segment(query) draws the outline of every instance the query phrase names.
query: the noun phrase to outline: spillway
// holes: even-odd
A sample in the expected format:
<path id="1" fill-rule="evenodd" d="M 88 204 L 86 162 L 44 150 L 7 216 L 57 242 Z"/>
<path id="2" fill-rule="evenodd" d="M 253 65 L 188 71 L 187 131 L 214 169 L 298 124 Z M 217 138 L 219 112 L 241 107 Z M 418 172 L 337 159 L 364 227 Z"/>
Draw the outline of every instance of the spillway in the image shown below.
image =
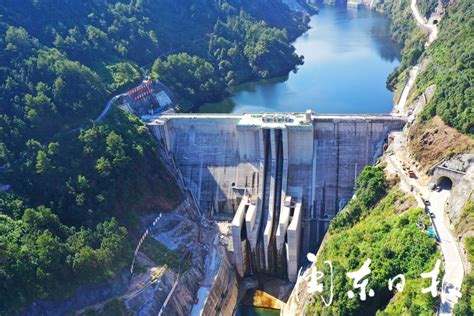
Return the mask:
<path id="1" fill-rule="evenodd" d="M 184 182 L 200 205 L 201 210 L 211 215 L 220 212 L 232 214 L 232 236 L 235 268 L 241 277 L 260 272 L 295 281 L 301 256 L 309 251 L 315 251 L 330 221 L 352 196 L 356 178 L 364 166 L 375 162 L 376 157 L 382 153 L 384 143 L 390 131 L 401 129 L 405 122 L 402 118 L 388 115 L 329 116 L 306 113 L 191 114 L 165 114 L 150 122 L 148 126 L 170 155 L 181 172 Z"/>

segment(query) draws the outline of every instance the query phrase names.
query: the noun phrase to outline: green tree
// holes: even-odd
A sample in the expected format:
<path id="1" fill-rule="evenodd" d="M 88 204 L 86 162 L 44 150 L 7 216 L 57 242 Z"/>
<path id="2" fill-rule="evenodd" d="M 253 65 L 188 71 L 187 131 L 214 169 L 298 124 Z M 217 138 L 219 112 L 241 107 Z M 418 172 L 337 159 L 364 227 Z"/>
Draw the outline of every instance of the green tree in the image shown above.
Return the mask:
<path id="1" fill-rule="evenodd" d="M 195 105 L 199 105 L 206 101 L 216 100 L 221 97 L 224 91 L 224 87 L 223 83 L 212 64 L 197 56 L 192 56 L 186 53 L 179 53 L 181 54 L 171 55 L 164 60 L 159 59 L 155 61 L 152 68 L 154 76 L 162 81 L 169 86 L 172 90 L 176 92 L 188 109 Z"/>
<path id="2" fill-rule="evenodd" d="M 44 151 L 40 150 L 41 151 L 38 151 L 36 158 L 36 173 L 40 174 L 44 174 L 51 170 L 52 168 L 52 166 L 49 159 L 47 155 Z"/>

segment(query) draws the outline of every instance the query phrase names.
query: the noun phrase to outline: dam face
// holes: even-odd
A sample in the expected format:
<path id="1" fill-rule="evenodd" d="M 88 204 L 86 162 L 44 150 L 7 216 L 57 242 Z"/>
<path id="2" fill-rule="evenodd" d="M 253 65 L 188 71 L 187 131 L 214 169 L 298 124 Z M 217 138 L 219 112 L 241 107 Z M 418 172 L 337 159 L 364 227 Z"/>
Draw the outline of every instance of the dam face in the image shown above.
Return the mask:
<path id="1" fill-rule="evenodd" d="M 352 197 L 356 178 L 364 166 L 375 162 L 390 131 L 401 129 L 405 122 L 402 118 L 391 116 L 322 116 L 308 112 L 287 114 L 280 113 L 264 114 L 165 114 L 148 124 L 158 141 L 162 142 L 180 170 L 186 184 L 199 203 L 202 210 L 212 214 L 225 212 L 233 215 L 232 228 L 233 245 L 236 269 L 241 276 L 262 272 L 295 281 L 297 276 L 301 254 L 305 254 L 310 250 L 314 252 L 333 217 Z"/>

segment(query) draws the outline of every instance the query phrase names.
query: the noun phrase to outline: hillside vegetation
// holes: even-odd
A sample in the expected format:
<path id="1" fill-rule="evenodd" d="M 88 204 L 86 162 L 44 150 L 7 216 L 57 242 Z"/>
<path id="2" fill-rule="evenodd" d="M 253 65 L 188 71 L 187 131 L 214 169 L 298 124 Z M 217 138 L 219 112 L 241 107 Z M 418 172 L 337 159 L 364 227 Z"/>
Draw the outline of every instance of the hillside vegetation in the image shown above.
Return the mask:
<path id="1" fill-rule="evenodd" d="M 474 80 L 474 1 L 459 1 L 447 7 L 446 13 L 440 24 L 439 38 L 429 47 L 423 56 L 432 56 L 427 69 L 421 73 L 416 82 L 417 90 L 419 94 L 431 84 L 436 84 L 435 94 L 422 113 L 422 119 L 426 120 L 436 115 L 440 116 L 445 123 L 464 133 L 474 135 L 474 88 L 472 84 Z"/>
<path id="2" fill-rule="evenodd" d="M 420 12 L 427 20 L 434 11 L 438 5 L 439 1 L 440 0 L 417 0 L 417 6 Z M 445 0 L 444 0 L 444 2 L 448 2 Z"/>
<path id="3" fill-rule="evenodd" d="M 474 202 L 471 195 L 471 197 L 456 225 L 455 230 L 458 235 L 466 235 L 464 239 L 464 245 L 467 252 L 467 259 L 471 267 L 471 271 L 464 276 L 463 284 L 461 289 L 462 297 L 460 298 L 455 306 L 454 315 L 459 316 L 470 315 L 474 315 L 474 269 L 473 271 L 474 263 Z"/>
<path id="4" fill-rule="evenodd" d="M 294 68 L 300 61 L 288 42 L 306 28 L 281 1 L 247 0 L 138 0 L 134 1 L 112 0 L 78 1 L 36 0 L 21 1 L 6 0 L 0 2 L 0 185 L 9 184 L 12 190 L 0 194 L 0 315 L 14 314 L 38 299 L 61 298 L 72 294 L 79 285 L 111 278 L 130 262 L 132 244 L 138 234 L 138 215 L 153 211 L 169 211 L 182 201 L 182 194 L 161 162 L 151 135 L 138 119 L 114 108 L 100 124 L 92 123 L 114 93 L 123 91 L 141 81 L 140 66 L 150 66 L 158 58 L 169 61 L 172 67 L 191 69 L 197 81 L 196 86 L 173 87 L 188 107 L 221 96 L 226 86 L 254 76 L 270 76 Z M 224 45 L 222 56 L 213 56 L 209 50 L 214 31 L 219 34 L 214 45 Z M 242 64 L 229 65 L 230 57 L 243 60 Z M 166 72 L 160 68 L 159 75 L 164 81 Z M 273 56 L 279 61 L 260 61 Z M 224 33 L 227 22 L 231 35 Z M 191 87 L 196 90 L 186 94 Z"/>
<path id="5" fill-rule="evenodd" d="M 410 0 L 388 0 L 375 3 L 376 8 L 386 14 L 390 17 L 390 30 L 392 39 L 401 44 L 403 48 L 401 61 L 399 66 L 387 77 L 387 87 L 392 90 L 396 90 L 396 95 L 400 95 L 408 77 L 408 72 L 417 62 L 424 50 L 424 45 L 427 37 L 425 33 L 418 29 L 415 19 L 413 17 L 410 6 Z"/>
<path id="6" fill-rule="evenodd" d="M 392 20 L 391 25 L 392 37 L 403 45 L 401 64 L 389 76 L 387 82 L 388 87 L 400 93 L 408 78 L 408 70 L 420 61 L 426 58 L 430 59 L 426 69 L 420 73 L 415 84 L 416 90 L 414 95 L 419 96 L 428 87 L 435 84 L 436 88 L 434 96 L 424 109 L 421 117 L 422 121 L 426 121 L 437 115 L 441 117 L 446 124 L 455 128 L 462 133 L 472 135 L 474 131 L 474 96 L 472 84 L 474 80 L 474 45 L 472 39 L 474 35 L 474 3 L 470 1 L 454 1 L 450 4 L 446 1 L 441 1 L 446 7 L 446 13 L 440 22 L 438 39 L 425 49 L 426 34 L 418 28 L 410 10 L 410 0 L 387 0 L 376 4 L 377 8 L 390 16 Z M 427 16 L 431 14 L 439 1 L 425 0 L 418 0 L 417 5 L 421 12 Z"/>
<path id="7" fill-rule="evenodd" d="M 286 30 L 270 27 L 263 21 L 258 21 L 248 14 L 228 5 L 224 10 L 229 14 L 226 18 L 218 20 L 213 27 L 212 35 L 210 35 L 207 60 L 198 56 L 192 56 L 186 53 L 176 54 L 157 59 L 153 65 L 153 76 L 159 79 L 175 91 L 181 102 L 181 110 L 188 110 L 207 101 L 217 101 L 223 97 L 226 92 L 225 88 L 236 85 L 245 81 L 285 75 L 299 65 L 303 63 L 303 59 L 295 54 L 295 48 L 288 44 L 288 34 Z"/>
<path id="8" fill-rule="evenodd" d="M 436 301 L 428 294 L 421 294 L 421 288 L 430 286 L 430 280 L 420 278 L 420 274 L 426 271 L 431 271 L 440 255 L 434 240 L 429 238 L 426 232 L 417 227 L 418 221 L 429 222 L 422 209 L 414 208 L 415 204 L 413 199 L 393 188 L 388 189 L 380 167 L 366 167 L 358 178 L 355 197 L 331 222 L 329 233 L 320 249 L 317 266 L 328 276 L 329 272 L 328 265 L 322 263 L 326 260 L 330 260 L 334 267 L 334 302 L 329 307 L 325 307 L 318 293 L 313 298 L 313 302 L 308 308 L 308 314 L 317 315 L 394 315 L 428 315 L 435 312 Z M 372 288 L 375 293 L 374 297 L 367 296 L 366 302 L 359 301 L 358 290 L 354 290 L 351 280 L 347 278 L 346 273 L 358 270 L 368 257 L 372 261 L 370 265 L 371 272 L 368 278 L 367 292 Z M 401 293 L 388 290 L 388 280 L 399 274 L 404 274 L 406 281 L 404 289 Z M 325 276 L 324 298 L 328 299 L 329 279 Z M 350 299 L 347 294 L 350 289 L 356 292 L 356 298 Z"/>
<path id="9" fill-rule="evenodd" d="M 227 93 L 226 88 L 250 80 L 267 78 L 285 75 L 303 62 L 303 58 L 296 55 L 294 47 L 288 44 L 288 35 L 286 30 L 269 27 L 265 21 L 257 21 L 248 14 L 239 11 L 230 6 L 225 8 L 230 15 L 223 19 L 216 22 L 209 40 L 208 54 L 206 59 L 199 56 L 194 56 L 184 53 L 170 55 L 165 58 L 158 58 L 153 65 L 152 75 L 159 79 L 173 90 L 181 101 L 181 110 L 187 111 L 198 105 L 211 101 L 218 101 Z"/>
<path id="10" fill-rule="evenodd" d="M 27 1 L 20 6 L 14 0 L 6 0 L 0 4 L 1 23 L 0 32 L 6 34 L 4 39 L 7 53 L 20 52 L 19 59 L 25 59 L 23 48 L 55 48 L 69 58 L 91 68 L 99 74 L 103 86 L 93 85 L 100 89 L 106 86 L 114 91 L 139 80 L 138 67 L 151 66 L 156 59 L 183 52 L 204 59 L 212 65 L 212 79 L 221 85 L 207 85 L 213 92 L 202 97 L 196 97 L 178 85 L 172 86 L 187 110 L 206 101 L 213 101 L 224 96 L 226 84 L 236 84 L 246 80 L 286 74 L 302 62 L 289 42 L 306 29 L 302 15 L 291 12 L 281 1 L 251 0 L 187 0 L 183 1 L 161 0 L 157 1 L 147 0 L 121 1 L 104 0 L 96 1 L 57 1 L 51 0 Z M 194 79 L 201 80 L 199 72 L 193 72 L 186 82 L 182 82 L 183 87 Z M 157 73 L 165 83 L 173 83 L 174 79 Z M 185 65 L 177 64 L 175 71 L 182 70 Z M 8 62 L 11 57 L 7 55 L 1 58 Z"/>
<path id="11" fill-rule="evenodd" d="M 170 210 L 182 199 L 181 193 L 160 161 L 147 130 L 138 121 L 115 108 L 103 124 L 82 130 L 79 135 L 73 134 L 64 135 L 44 145 L 33 139 L 28 141 L 20 163 L 14 164 L 9 172 L 0 175 L 3 180 L 13 186 L 13 192 L 0 193 L 0 314 L 8 314 L 40 298 L 60 298 L 70 294 L 79 285 L 85 282 L 98 282 L 114 276 L 116 272 L 130 263 L 132 245 L 125 226 L 134 229 L 138 213 L 148 210 Z"/>

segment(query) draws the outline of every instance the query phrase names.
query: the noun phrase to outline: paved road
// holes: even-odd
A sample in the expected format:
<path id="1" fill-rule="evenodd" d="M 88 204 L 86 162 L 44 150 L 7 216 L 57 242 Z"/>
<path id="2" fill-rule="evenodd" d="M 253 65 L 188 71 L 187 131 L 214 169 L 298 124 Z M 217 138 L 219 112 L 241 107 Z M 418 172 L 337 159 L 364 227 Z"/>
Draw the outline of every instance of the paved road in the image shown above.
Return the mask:
<path id="1" fill-rule="evenodd" d="M 441 299 L 441 307 L 439 315 L 451 315 L 455 303 L 457 302 L 458 298 L 454 292 L 453 289 L 460 291 L 464 273 L 464 269 L 462 261 L 456 242 L 447 225 L 444 210 L 445 204 L 450 194 L 450 190 L 443 190 L 440 192 L 431 191 L 428 195 L 428 199 L 431 205 L 429 207 L 430 211 L 434 214 L 433 222 L 439 237 L 440 241 L 439 240 L 444 259 L 444 266 L 445 274 L 443 280 Z"/>
<path id="2" fill-rule="evenodd" d="M 443 190 L 439 192 L 432 191 L 420 184 L 417 179 L 409 178 L 405 170 L 403 170 L 402 165 L 410 165 L 407 160 L 409 156 L 406 151 L 406 140 L 402 132 L 397 132 L 392 134 L 394 135 L 394 140 L 391 146 L 392 154 L 387 153 L 386 160 L 388 169 L 399 174 L 401 189 L 407 192 L 412 192 L 417 200 L 419 206 L 424 206 L 421 197 L 430 201 L 429 209 L 434 215 L 433 222 L 439 237 L 439 243 L 444 260 L 444 267 L 445 273 L 442 282 L 441 304 L 439 315 L 451 315 L 454 306 L 458 298 L 453 290 L 460 290 L 464 274 L 464 268 L 461 256 L 455 240 L 445 217 L 444 206 L 450 194 L 450 190 Z"/>
<path id="3" fill-rule="evenodd" d="M 409 72 L 409 78 L 402 92 L 402 94 L 398 102 L 394 107 L 393 112 L 395 115 L 399 115 L 406 116 L 406 110 L 405 108 L 409 93 L 413 86 L 419 73 L 420 67 L 419 65 L 415 65 Z M 437 38 L 438 34 L 438 26 L 436 25 L 427 23 L 424 18 L 419 11 L 417 7 L 416 0 L 411 0 L 410 6 L 414 17 L 418 25 L 424 29 L 428 30 L 429 34 L 428 39 L 425 45 L 427 47 Z"/>
<path id="4" fill-rule="evenodd" d="M 394 108 L 393 112 L 403 116 L 406 116 L 406 101 L 407 103 L 409 93 L 413 86 L 419 72 L 419 65 L 416 65 L 410 70 L 409 74 L 409 78 L 402 92 L 402 94 L 399 100 L 398 104 L 395 105 Z"/>
<path id="5" fill-rule="evenodd" d="M 438 29 L 437 25 L 427 23 L 424 18 L 419 11 L 416 4 L 416 0 L 411 0 L 411 4 L 410 6 L 413 14 L 418 24 L 419 25 L 424 28 L 428 30 L 430 34 L 428 40 L 426 44 L 427 46 L 433 42 L 437 37 L 438 33 Z"/>
<path id="6" fill-rule="evenodd" d="M 443 278 L 443 283 L 441 297 L 441 303 L 439 315 L 451 315 L 454 306 L 458 298 L 453 290 L 459 291 L 463 280 L 464 270 L 462 259 L 455 240 L 445 220 L 444 206 L 451 192 L 447 190 L 439 192 L 433 192 L 422 186 L 416 180 L 408 178 L 406 174 L 402 171 L 401 176 L 406 179 L 403 179 L 415 188 L 415 194 L 422 194 L 426 199 L 430 201 L 430 211 L 435 215 L 433 222 L 437 231 L 440 241 L 441 250 L 444 258 L 444 264 L 445 274 Z M 416 4 L 416 0 L 411 0 L 410 6 L 414 17 L 418 25 L 429 31 L 429 36 L 425 46 L 429 46 L 438 36 L 438 26 L 433 24 L 427 23 L 425 19 L 419 11 Z M 400 114 L 405 115 L 405 107 L 409 91 L 410 91 L 419 72 L 419 65 L 413 67 L 410 72 L 409 79 L 400 99 L 400 101 L 396 108 Z M 395 155 L 396 158 L 400 159 L 400 155 Z M 403 138 L 403 135 L 398 136 Z"/>
<path id="7" fill-rule="evenodd" d="M 107 114 L 115 101 L 121 96 L 125 95 L 124 94 L 121 94 L 117 95 L 112 98 L 107 102 L 106 106 L 102 112 L 94 121 L 96 123 L 100 122 Z"/>

